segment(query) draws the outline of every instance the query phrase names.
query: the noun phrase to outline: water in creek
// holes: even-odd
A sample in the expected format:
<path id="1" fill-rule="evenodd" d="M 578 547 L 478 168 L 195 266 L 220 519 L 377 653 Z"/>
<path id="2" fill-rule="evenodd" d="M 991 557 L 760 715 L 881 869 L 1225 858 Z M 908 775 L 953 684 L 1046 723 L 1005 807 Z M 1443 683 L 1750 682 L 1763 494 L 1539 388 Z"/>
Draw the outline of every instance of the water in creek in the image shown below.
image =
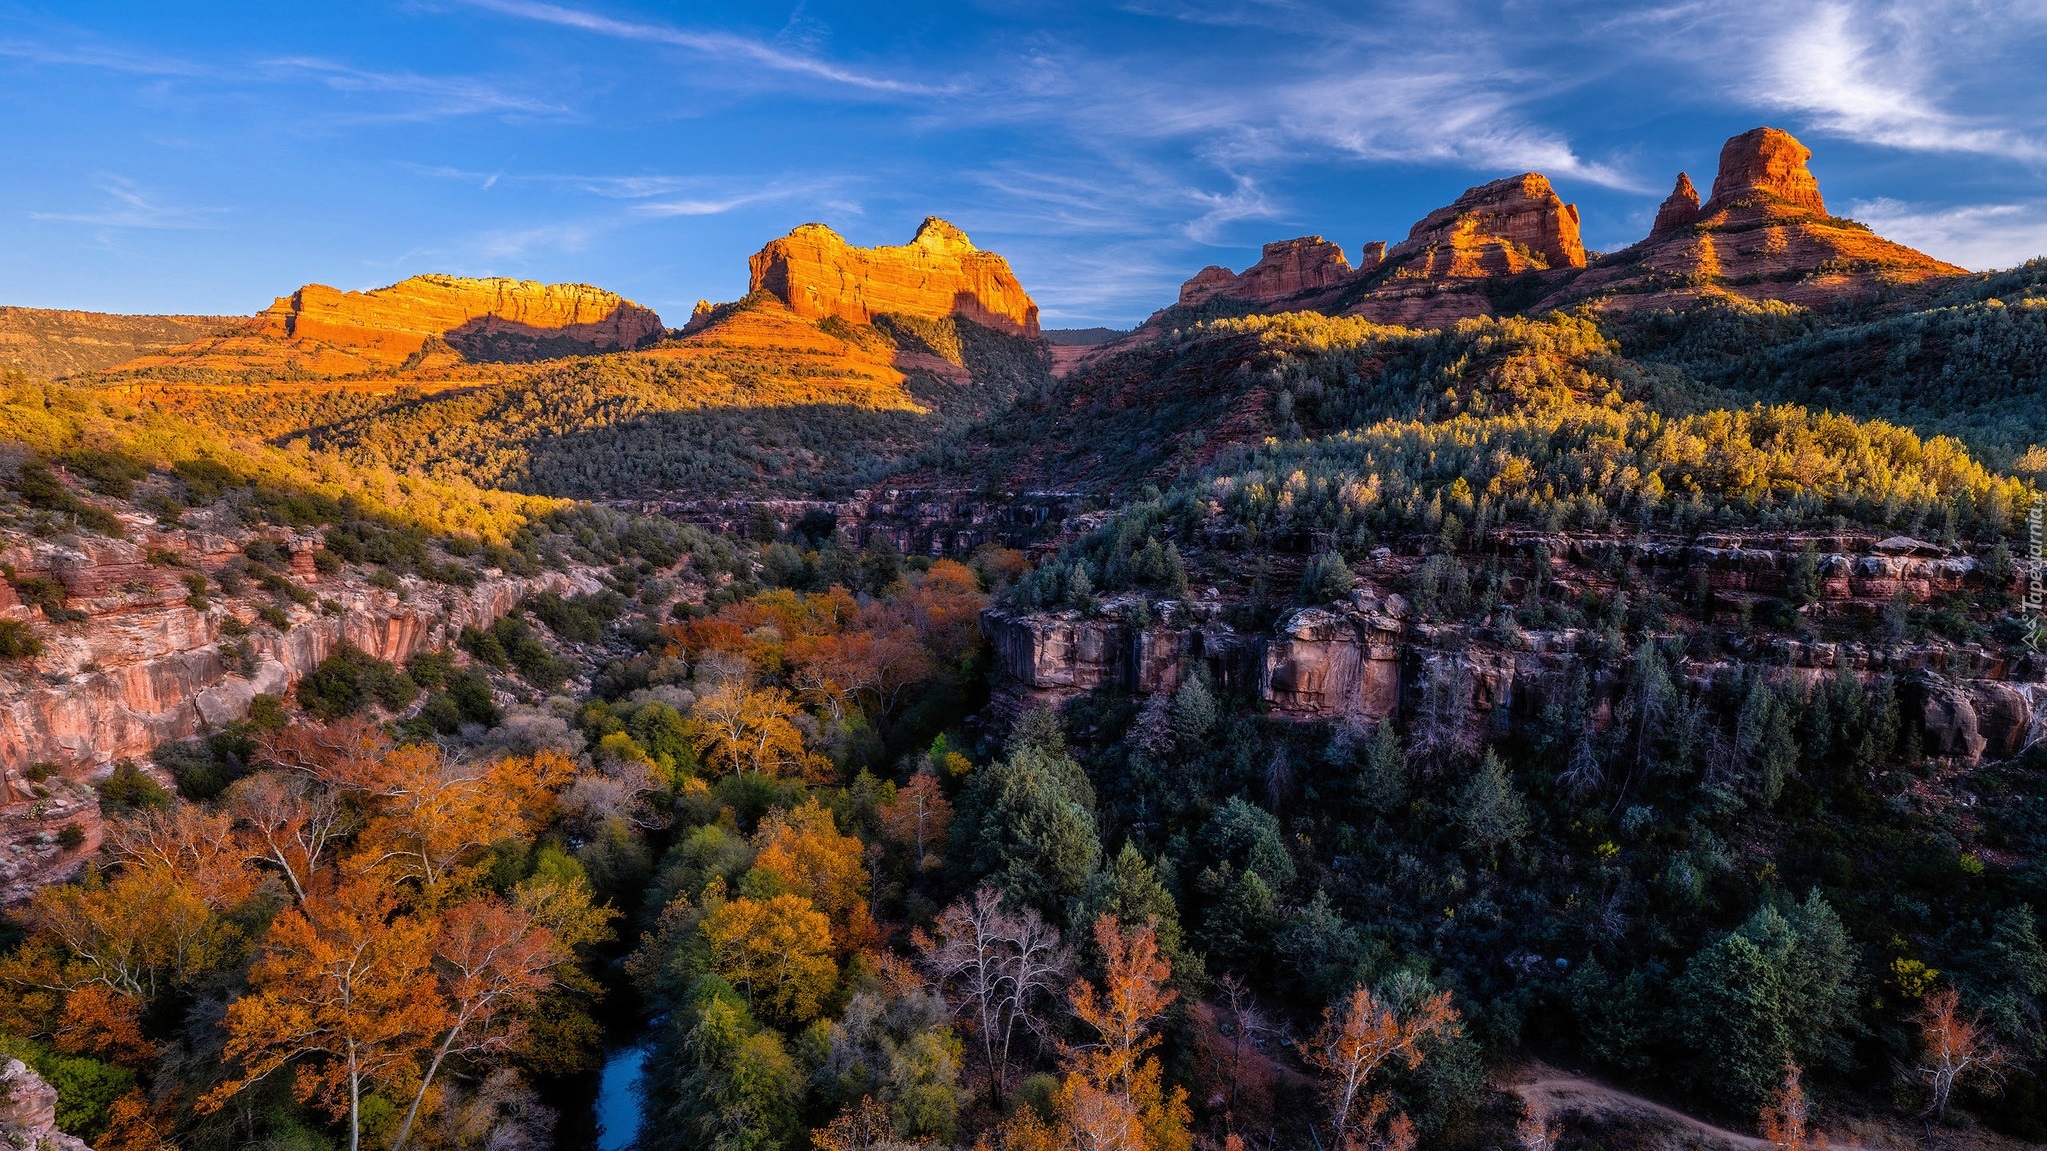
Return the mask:
<path id="1" fill-rule="evenodd" d="M 597 1151 L 629 1151 L 634 1147 L 640 1112 L 637 1087 L 648 1052 L 647 1044 L 641 1043 L 612 1052 L 603 1064 L 594 1105 L 597 1128 L 594 1145 Z"/>

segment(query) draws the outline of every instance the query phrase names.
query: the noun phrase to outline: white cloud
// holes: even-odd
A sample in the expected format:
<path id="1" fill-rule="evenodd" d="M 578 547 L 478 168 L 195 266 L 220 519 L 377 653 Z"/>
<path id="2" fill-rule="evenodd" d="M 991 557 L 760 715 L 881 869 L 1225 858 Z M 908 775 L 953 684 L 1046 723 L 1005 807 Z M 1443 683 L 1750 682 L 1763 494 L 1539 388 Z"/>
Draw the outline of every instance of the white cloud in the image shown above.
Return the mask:
<path id="1" fill-rule="evenodd" d="M 930 95 L 941 88 L 872 74 L 805 54 L 790 52 L 758 40 L 723 32 L 709 32 L 644 21 L 623 20 L 580 9 L 529 0 L 467 0 L 472 6 L 516 18 L 535 21 L 609 37 L 680 48 L 712 58 L 742 63 L 873 92 L 906 95 Z"/>
<path id="2" fill-rule="evenodd" d="M 1773 0 L 1691 0 L 1630 13 L 1609 24 L 1650 56 L 1685 61 L 1725 99 L 1801 115 L 1818 131 L 1865 143 L 1915 152 L 1979 154 L 2033 163 L 2047 162 L 2047 125 L 2037 61 L 2047 30 L 2047 7 L 2034 0 L 1825 0 L 1797 5 Z"/>
<path id="3" fill-rule="evenodd" d="M 286 79 L 308 75 L 337 92 L 392 96 L 407 101 L 377 119 L 426 119 L 487 113 L 520 113 L 559 115 L 569 112 L 568 107 L 558 101 L 510 92 L 485 81 L 466 77 L 437 77 L 408 72 L 377 72 L 314 57 L 288 57 L 261 62 L 254 71 L 262 77 Z"/>
<path id="4" fill-rule="evenodd" d="M 101 210 L 78 212 L 30 212 L 29 218 L 46 221 L 83 224 L 105 228 L 160 230 L 206 229 L 219 226 L 216 218 L 227 209 L 176 206 L 163 203 L 159 198 L 138 188 L 132 180 L 116 175 L 102 175 L 95 184 L 111 202 Z"/>
<path id="5" fill-rule="evenodd" d="M 1853 201 L 1849 214 L 1884 236 L 1960 266 L 1979 271 L 2007 268 L 2047 254 L 2047 202 L 1984 204 L 1937 208 L 1885 198 Z"/>

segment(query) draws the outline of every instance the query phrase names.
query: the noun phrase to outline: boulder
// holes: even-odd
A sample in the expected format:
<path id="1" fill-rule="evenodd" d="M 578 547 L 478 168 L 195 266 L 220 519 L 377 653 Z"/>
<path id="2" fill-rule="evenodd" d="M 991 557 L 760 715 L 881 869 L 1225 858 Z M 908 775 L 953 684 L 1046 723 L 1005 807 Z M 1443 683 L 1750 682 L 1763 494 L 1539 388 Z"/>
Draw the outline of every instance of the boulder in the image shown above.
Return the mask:
<path id="1" fill-rule="evenodd" d="M 56 1124 L 57 1091 L 19 1059 L 8 1058 L 0 1062 L 0 1138 L 7 1146 L 46 1151 L 92 1151 L 87 1144 L 58 1130 Z"/>

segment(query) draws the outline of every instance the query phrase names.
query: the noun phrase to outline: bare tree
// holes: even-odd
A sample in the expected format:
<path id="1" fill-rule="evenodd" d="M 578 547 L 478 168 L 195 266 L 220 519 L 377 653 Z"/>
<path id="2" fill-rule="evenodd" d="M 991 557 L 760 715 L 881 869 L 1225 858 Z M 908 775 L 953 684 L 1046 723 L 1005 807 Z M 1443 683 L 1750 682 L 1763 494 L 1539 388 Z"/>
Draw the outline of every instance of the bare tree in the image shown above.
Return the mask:
<path id="1" fill-rule="evenodd" d="M 298 901 L 304 902 L 312 878 L 332 841 L 352 828 L 351 810 L 332 793 L 304 776 L 262 772 L 237 781 L 226 793 L 227 806 L 244 832 L 247 857 L 275 866 L 286 880 Z"/>
<path id="2" fill-rule="evenodd" d="M 1001 892 L 985 884 L 969 899 L 960 899 L 940 913 L 934 924 L 934 934 L 917 933 L 914 938 L 923 960 L 955 1015 L 963 1016 L 978 1045 L 988 1075 L 991 1102 L 1001 1104 L 1016 1041 L 1025 1031 L 1043 1041 L 1046 1021 L 1039 1005 L 1055 999 L 1067 979 L 1070 957 L 1058 930 L 1045 923 L 1033 908 L 1014 915 L 1003 911 Z"/>
<path id="3" fill-rule="evenodd" d="M 1418 698 L 1408 744 L 1410 760 L 1423 766 L 1427 774 L 1439 774 L 1451 766 L 1475 758 L 1479 748 L 1479 731 L 1472 713 L 1473 684 L 1469 669 L 1459 657 L 1435 656 L 1426 660 L 1417 692 Z"/>

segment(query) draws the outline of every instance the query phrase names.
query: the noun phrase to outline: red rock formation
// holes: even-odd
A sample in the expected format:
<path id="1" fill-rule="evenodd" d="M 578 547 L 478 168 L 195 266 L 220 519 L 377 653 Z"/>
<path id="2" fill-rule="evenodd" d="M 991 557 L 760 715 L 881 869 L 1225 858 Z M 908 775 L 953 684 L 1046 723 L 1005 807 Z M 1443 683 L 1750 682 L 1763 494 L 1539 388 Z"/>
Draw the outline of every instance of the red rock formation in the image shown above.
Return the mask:
<path id="1" fill-rule="evenodd" d="M 814 320 L 832 316 L 863 324 L 886 312 L 930 319 L 956 315 L 998 329 L 1036 337 L 1039 331 L 1038 310 L 1001 256 L 977 249 L 960 229 L 936 217 L 928 217 L 909 245 L 855 248 L 824 224 L 805 224 L 766 246 L 750 260 L 750 292 L 770 292 L 799 317 Z"/>
<path id="2" fill-rule="evenodd" d="M 167 366 L 338 376 L 420 364 L 527 360 L 628 350 L 659 339 L 666 332 L 657 314 L 615 294 L 585 285 L 424 275 L 368 292 L 346 292 L 312 283 L 277 301 L 235 333 L 178 346 L 163 354 L 139 357 L 116 366 L 119 371 L 138 371 Z"/>
<path id="3" fill-rule="evenodd" d="M 1711 198 L 1688 211 L 1696 192 L 1682 175 L 1647 239 L 1593 267 L 1534 304 L 1530 311 L 1542 311 L 1604 296 L 1601 307 L 1628 309 L 1682 306 L 1701 297 L 1729 295 L 1819 307 L 1845 296 L 1865 295 L 1885 285 L 1905 285 L 1965 271 L 1878 236 L 1858 224 L 1828 216 L 1816 179 L 1805 165 L 1812 153 L 1789 134 L 1775 128 L 1757 128 L 1728 139 L 1722 150 Z"/>
<path id="4" fill-rule="evenodd" d="M 1179 302 L 1190 307 L 1217 298 L 1228 298 L 1263 307 L 1342 286 L 1357 275 L 1339 246 L 1316 235 L 1265 244 L 1259 261 L 1239 275 L 1214 265 L 1204 269 L 1181 287 Z"/>
<path id="5" fill-rule="evenodd" d="M 1651 238 L 1667 235 L 1692 225 L 1700 216 L 1700 198 L 1687 173 L 1679 172 L 1674 190 L 1660 207 L 1650 233 Z"/>
<path id="6" fill-rule="evenodd" d="M 1239 634 L 1220 621 L 1226 606 L 1218 598 L 1150 604 L 1151 626 L 1129 625 L 1131 592 L 1105 601 L 1102 614 L 985 610 L 980 621 L 994 656 L 998 694 L 1012 711 L 1107 686 L 1142 695 L 1171 690 L 1200 668 L 1219 684 L 1257 693 L 1275 717 L 1304 720 L 1380 720 L 1396 714 L 1417 684 L 1441 672 L 1469 687 L 1472 721 L 1482 726 L 1493 709 L 1526 705 L 1529 684 L 1554 683 L 1575 660 L 1582 634 L 1574 630 L 1524 632 L 1505 649 L 1474 628 L 1414 621 L 1404 598 L 1381 589 L 1412 576 L 1413 561 L 1388 555 L 1359 570 L 1364 580 L 1346 601 L 1293 609 L 1269 633 Z M 2047 735 L 2047 687 L 2037 663 L 2028 668 L 1978 646 L 1941 643 L 1887 645 L 1780 640 L 1761 644 L 1766 659 L 1690 661 L 1678 670 L 1696 684 L 1731 686 L 1766 662 L 1768 675 L 1821 685 L 1844 668 L 1854 674 L 1899 677 L 1904 712 L 1931 753 L 1968 761 L 2013 756 Z M 1658 570 L 1685 569 L 1734 603 L 1783 594 L 1807 543 L 1821 545 L 1822 599 L 1832 611 L 1875 613 L 1899 594 L 1918 602 L 1955 594 L 1981 576 L 1976 560 L 1963 555 L 1904 555 L 1867 537 L 1828 540 L 1733 535 L 1653 540 L 1627 561 Z M 1611 568 L 1629 545 L 1609 538 L 1547 535 L 1503 532 L 1499 542 L 1514 552 L 1540 542 L 1555 557 L 1560 577 L 1578 585 Z"/>
<path id="7" fill-rule="evenodd" d="M 1816 179 L 1806 166 L 1812 152 L 1788 133 L 1776 128 L 1759 127 L 1729 139 L 1723 147 L 1711 198 L 1700 211 L 1707 216 L 1739 206 L 1760 208 L 1774 215 L 1827 215 Z"/>
<path id="8" fill-rule="evenodd" d="M 16 578 L 51 578 L 63 584 L 65 608 L 86 614 L 82 623 L 56 624 L 11 596 L 0 617 L 26 623 L 42 643 L 43 653 L 0 667 L 0 906 L 30 897 L 37 888 L 73 875 L 98 845 L 102 827 L 91 781 L 117 759 L 148 757 L 159 744 L 184 739 L 244 717 L 256 693 L 283 694 L 344 641 L 388 661 L 401 662 L 420 650 L 452 644 L 463 625 L 485 627 L 533 593 L 581 594 L 600 587 L 595 578 L 556 572 L 530 578 L 487 575 L 470 588 L 446 588 L 406 576 L 399 592 L 378 588 L 351 571 L 319 577 L 321 598 L 338 612 L 290 605 L 282 631 L 256 620 L 256 602 L 215 593 L 196 608 L 180 576 L 194 572 L 216 575 L 255 534 L 241 529 L 161 531 L 141 515 L 127 515 L 128 539 L 92 536 L 46 541 L 8 533 L 0 557 Z M 309 554 L 309 535 L 277 539 L 293 556 L 290 578 L 311 583 L 297 557 Z M 84 834 L 75 848 L 62 843 L 70 824 Z M 247 628 L 244 640 L 226 634 L 230 619 Z"/>
<path id="9" fill-rule="evenodd" d="M 1544 176 L 1529 173 L 1469 189 L 1449 206 L 1431 213 L 1413 226 L 1407 239 L 1388 252 L 1385 260 L 1398 268 L 1397 274 L 1429 279 L 1483 277 L 1586 266 L 1586 253 L 1580 238 L 1578 210 L 1560 200 Z"/>
<path id="10" fill-rule="evenodd" d="M 1575 206 L 1564 204 L 1543 176 L 1531 173 L 1476 187 L 1416 223 L 1399 246 L 1366 245 L 1356 269 L 1332 262 L 1318 237 L 1268 245 L 1261 263 L 1240 276 L 1218 267 L 1206 268 L 1182 286 L 1178 303 L 1191 306 L 1222 297 L 1236 298 L 1264 311 L 1333 309 L 1385 324 L 1432 329 L 1495 311 L 1487 280 L 1515 275 L 1526 313 L 1538 314 L 1592 300 L 1605 309 L 1676 307 L 1703 296 L 1730 295 L 1816 306 L 1890 285 L 1905 285 L 1965 271 L 1879 237 L 1860 225 L 1828 215 L 1804 145 L 1780 129 L 1758 128 L 1729 139 L 1722 150 L 1712 196 L 1703 205 L 1689 177 L 1681 173 L 1643 242 L 1588 265 Z M 1169 310 L 1154 317 L 1147 328 L 1166 327 L 1182 318 Z M 1356 286 L 1369 275 L 1369 291 Z"/>
<path id="11" fill-rule="evenodd" d="M 342 609 L 335 614 L 293 605 L 287 631 L 257 627 L 249 633 L 252 669 L 234 667 L 221 629 L 228 618 L 254 619 L 255 607 L 215 597 L 204 610 L 188 606 L 180 570 L 146 559 L 153 552 L 178 557 L 185 571 L 214 572 L 238 555 L 252 532 L 160 531 L 137 515 L 127 518 L 130 538 L 81 537 L 74 545 L 21 539 L 0 553 L 19 577 L 52 577 L 65 585 L 65 607 L 87 613 L 85 626 L 57 627 L 24 605 L 0 614 L 30 624 L 45 645 L 44 654 L 11 666 L 0 680 L 0 767 L 17 773 L 33 762 L 53 762 L 72 776 L 119 758 L 145 756 L 156 746 L 241 717 L 256 693 L 282 694 L 344 640 L 384 660 L 401 661 L 418 651 L 450 644 L 463 625 L 487 626 L 531 593 L 595 591 L 595 581 L 556 572 L 536 577 L 486 576 L 470 589 L 431 588 L 407 576 L 407 598 L 348 576 L 323 578 L 319 594 Z M 278 541 L 295 553 L 299 540 Z"/>
<path id="12" fill-rule="evenodd" d="M 1230 269 L 1217 265 L 1208 265 L 1182 284 L 1177 301 L 1180 305 L 1192 307 L 1221 296 L 1229 295 L 1238 278 Z"/>

